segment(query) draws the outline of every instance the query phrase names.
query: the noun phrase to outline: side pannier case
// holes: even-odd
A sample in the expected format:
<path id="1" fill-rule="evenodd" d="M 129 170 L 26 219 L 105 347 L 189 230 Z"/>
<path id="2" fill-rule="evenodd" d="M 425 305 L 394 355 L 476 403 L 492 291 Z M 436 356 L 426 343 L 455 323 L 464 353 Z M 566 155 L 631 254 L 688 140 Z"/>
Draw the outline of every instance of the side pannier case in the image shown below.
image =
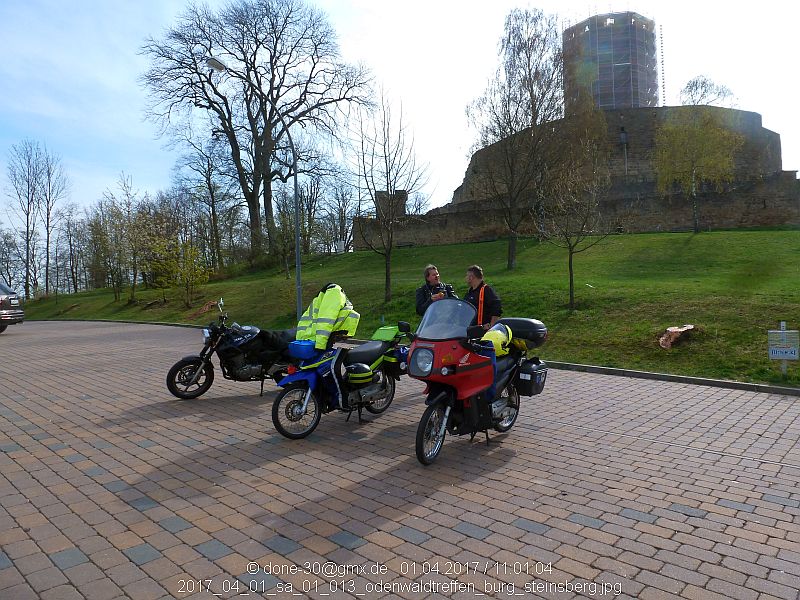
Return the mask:
<path id="1" fill-rule="evenodd" d="M 521 365 L 515 381 L 515 386 L 518 392 L 522 396 L 533 396 L 541 393 L 545 385 L 548 370 L 546 364 L 537 358 L 531 360 L 527 360 Z"/>

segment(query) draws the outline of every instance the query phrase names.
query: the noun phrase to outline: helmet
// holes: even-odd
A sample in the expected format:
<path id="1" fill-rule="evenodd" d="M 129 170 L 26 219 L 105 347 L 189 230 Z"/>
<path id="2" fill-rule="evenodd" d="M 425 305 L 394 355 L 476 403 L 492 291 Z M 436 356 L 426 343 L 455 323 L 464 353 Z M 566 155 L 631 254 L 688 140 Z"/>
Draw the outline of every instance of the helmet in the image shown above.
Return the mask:
<path id="1" fill-rule="evenodd" d="M 484 341 L 490 341 L 493 345 L 495 350 L 495 354 L 498 358 L 507 355 L 509 347 L 512 343 L 512 333 L 510 328 L 506 325 L 501 323 L 497 323 L 485 333 L 481 340 Z"/>
<path id="2" fill-rule="evenodd" d="M 374 374 L 368 365 L 361 363 L 357 363 L 345 366 L 347 383 L 353 388 L 360 387 L 372 383 Z"/>

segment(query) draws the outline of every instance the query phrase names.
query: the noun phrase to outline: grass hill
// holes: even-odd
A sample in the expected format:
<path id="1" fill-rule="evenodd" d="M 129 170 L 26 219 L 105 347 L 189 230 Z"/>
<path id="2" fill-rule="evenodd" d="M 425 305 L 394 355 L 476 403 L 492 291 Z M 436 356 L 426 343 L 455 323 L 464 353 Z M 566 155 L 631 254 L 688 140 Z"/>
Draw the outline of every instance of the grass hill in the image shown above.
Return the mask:
<path id="1" fill-rule="evenodd" d="M 568 311 L 567 251 L 532 239 L 519 241 L 518 269 L 506 270 L 506 241 L 471 244 L 395 249 L 393 264 L 393 301 L 383 304 L 383 258 L 369 251 L 306 259 L 303 265 L 303 302 L 305 307 L 323 284 L 330 281 L 341 284 L 362 317 L 357 336 L 367 339 L 382 322 L 408 321 L 415 327 L 419 320 L 414 311 L 414 291 L 422 282 L 421 272 L 427 263 L 436 263 L 442 276 L 462 297 L 466 289 L 464 274 L 467 266 L 476 263 L 484 268 L 486 279 L 502 297 L 505 316 L 537 317 L 548 325 L 551 338 L 540 354 L 547 359 L 686 375 L 800 386 L 800 364 L 790 363 L 788 378 L 781 376 L 779 362 L 767 359 L 767 332 L 784 319 L 789 329 L 800 329 L 800 231 L 793 230 L 771 231 L 722 231 L 698 234 L 684 233 L 617 235 L 576 256 L 576 310 Z M 295 321 L 294 275 L 265 270 L 203 285 L 191 310 L 183 307 L 178 291 L 167 291 L 168 304 L 146 304 L 162 296 L 162 290 L 137 290 L 137 303 L 115 302 L 109 289 L 32 301 L 25 306 L 28 319 L 104 319 L 205 324 L 215 317 L 214 312 L 192 317 L 205 302 L 223 297 L 231 318 L 243 324 L 255 324 L 263 328 L 292 327 Z M 667 326 L 694 324 L 698 329 L 690 339 L 668 351 L 659 348 L 657 339 Z"/>

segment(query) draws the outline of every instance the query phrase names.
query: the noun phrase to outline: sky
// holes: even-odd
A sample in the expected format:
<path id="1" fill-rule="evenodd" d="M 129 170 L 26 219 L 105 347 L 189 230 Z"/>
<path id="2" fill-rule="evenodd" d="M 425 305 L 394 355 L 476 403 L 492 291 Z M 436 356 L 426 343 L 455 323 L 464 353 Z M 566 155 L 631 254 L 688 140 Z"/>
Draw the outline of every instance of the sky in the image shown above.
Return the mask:
<path id="1" fill-rule="evenodd" d="M 800 3 L 771 0 L 756 3 L 733 0 L 723 3 L 698 0 L 587 2 L 580 0 L 542 0 L 532 3 L 509 0 L 316 0 L 315 5 L 326 12 L 338 35 L 342 57 L 350 63 L 364 63 L 403 113 L 413 135 L 418 161 L 428 164 L 429 207 L 445 205 L 462 181 L 476 133 L 469 126 L 464 109 L 481 94 L 497 65 L 497 49 L 505 17 L 512 8 L 534 7 L 559 16 L 565 28 L 595 14 L 631 10 L 655 20 L 663 35 L 666 105 L 677 105 L 679 90 L 693 77 L 702 74 L 734 91 L 738 108 L 762 114 L 763 126 L 781 135 L 784 170 L 800 170 L 800 121 L 797 117 L 797 25 L 800 21 Z M 59 157 L 72 183 L 69 200 L 87 206 L 101 199 L 105 190 L 115 190 L 122 172 L 131 178 L 135 189 L 152 193 L 169 188 L 177 154 L 144 117 L 147 96 L 138 79 L 149 65 L 139 51 L 148 35 L 159 38 L 185 8 L 189 0 L 0 0 L 0 227 L 9 224 L 7 167 L 10 148 L 26 139 L 37 141 Z M 224 0 L 211 0 L 210 6 L 221 6 Z"/>

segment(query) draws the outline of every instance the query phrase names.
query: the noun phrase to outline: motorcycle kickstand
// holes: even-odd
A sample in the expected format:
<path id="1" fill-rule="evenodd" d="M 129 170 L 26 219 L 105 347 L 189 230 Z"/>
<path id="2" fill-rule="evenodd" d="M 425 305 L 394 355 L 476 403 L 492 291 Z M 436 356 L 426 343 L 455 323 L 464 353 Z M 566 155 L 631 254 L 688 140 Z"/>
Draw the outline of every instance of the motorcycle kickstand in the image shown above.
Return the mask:
<path id="1" fill-rule="evenodd" d="M 359 424 L 362 424 L 368 422 L 362 419 L 362 407 L 360 404 L 357 409 L 358 416 L 358 420 Z M 349 422 L 349 420 L 352 415 L 353 409 L 348 410 L 348 415 L 345 422 Z"/>
<path id="2" fill-rule="evenodd" d="M 263 376 L 261 379 L 261 385 L 260 396 L 263 396 L 264 384 L 264 382 L 265 380 Z"/>

